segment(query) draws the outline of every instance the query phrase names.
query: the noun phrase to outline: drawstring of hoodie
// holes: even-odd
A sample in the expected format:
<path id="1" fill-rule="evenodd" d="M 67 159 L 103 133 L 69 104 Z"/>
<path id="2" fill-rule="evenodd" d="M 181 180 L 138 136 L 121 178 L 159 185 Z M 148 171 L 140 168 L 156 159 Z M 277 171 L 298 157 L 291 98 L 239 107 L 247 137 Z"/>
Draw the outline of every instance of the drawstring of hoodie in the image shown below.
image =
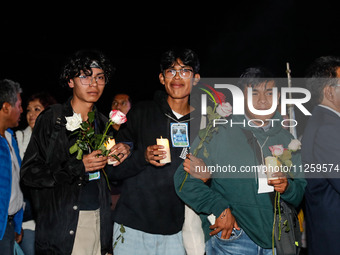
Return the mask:
<path id="1" fill-rule="evenodd" d="M 178 123 L 188 122 L 194 119 L 195 118 L 192 118 L 185 120 L 180 121 L 174 118 L 170 115 L 166 113 L 164 113 L 165 116 Z"/>

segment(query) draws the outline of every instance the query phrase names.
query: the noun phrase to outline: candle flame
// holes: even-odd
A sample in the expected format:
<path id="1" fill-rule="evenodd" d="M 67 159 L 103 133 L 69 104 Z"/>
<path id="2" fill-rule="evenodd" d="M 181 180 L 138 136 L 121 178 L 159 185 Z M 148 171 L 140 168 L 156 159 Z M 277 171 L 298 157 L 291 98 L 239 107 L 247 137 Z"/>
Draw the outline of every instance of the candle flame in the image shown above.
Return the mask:
<path id="1" fill-rule="evenodd" d="M 108 151 L 109 150 L 115 145 L 115 139 L 111 138 L 110 137 L 106 143 L 104 143 L 104 145 Z"/>

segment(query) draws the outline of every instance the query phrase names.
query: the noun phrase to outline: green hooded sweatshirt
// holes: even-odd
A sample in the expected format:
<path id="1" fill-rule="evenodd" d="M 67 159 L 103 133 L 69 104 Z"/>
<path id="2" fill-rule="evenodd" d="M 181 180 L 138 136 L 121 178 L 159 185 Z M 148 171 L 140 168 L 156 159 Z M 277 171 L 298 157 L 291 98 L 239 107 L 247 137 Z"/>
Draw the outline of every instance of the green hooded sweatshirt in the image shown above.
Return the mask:
<path id="1" fill-rule="evenodd" d="M 209 233 L 210 231 L 207 216 L 213 213 L 218 218 L 226 208 L 230 208 L 238 224 L 255 243 L 263 248 L 271 248 L 272 244 L 272 233 L 274 213 L 272 202 L 268 193 L 258 194 L 258 182 L 257 173 L 253 172 L 241 172 L 247 167 L 260 165 L 263 162 L 258 162 L 256 155 L 254 151 L 242 129 L 252 131 L 262 148 L 263 157 L 272 156 L 268 146 L 281 145 L 286 149 L 293 138 L 293 136 L 281 126 L 282 116 L 277 112 L 272 119 L 278 119 L 281 121 L 274 121 L 272 126 L 269 130 L 265 131 L 261 128 L 257 128 L 249 126 L 245 116 L 233 116 L 232 120 L 233 124 L 231 128 L 230 124 L 231 120 L 225 125 L 219 125 L 218 133 L 214 133 L 210 142 L 204 144 L 209 155 L 208 157 L 203 156 L 204 148 L 199 151 L 197 157 L 202 158 L 207 166 L 211 166 L 226 170 L 227 166 L 237 172 L 223 171 L 213 173 L 210 185 L 207 185 L 201 180 L 188 176 L 180 192 L 180 188 L 186 175 L 182 164 L 177 170 L 174 177 L 175 188 L 178 195 L 184 202 L 200 215 L 202 221 L 202 225 L 206 241 L 210 238 Z M 289 184 L 286 191 L 281 196 L 282 199 L 296 207 L 300 204 L 304 195 L 306 181 L 300 171 L 301 161 L 300 152 L 298 151 L 292 155 L 293 166 L 291 172 L 293 172 L 294 178 L 288 180 Z M 196 138 L 191 148 L 194 149 L 198 146 L 200 139 Z"/>

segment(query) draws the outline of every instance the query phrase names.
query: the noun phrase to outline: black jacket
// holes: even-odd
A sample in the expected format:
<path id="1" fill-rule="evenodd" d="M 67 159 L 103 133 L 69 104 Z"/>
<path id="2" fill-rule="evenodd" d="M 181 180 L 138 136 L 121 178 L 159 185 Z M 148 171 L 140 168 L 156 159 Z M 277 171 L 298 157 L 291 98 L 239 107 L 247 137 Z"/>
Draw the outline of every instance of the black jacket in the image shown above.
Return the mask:
<path id="1" fill-rule="evenodd" d="M 175 172 L 179 165 L 183 163 L 183 159 L 179 157 L 183 149 L 179 147 L 174 148 L 171 144 L 170 131 L 170 122 L 185 122 L 189 123 L 189 131 L 192 129 L 198 130 L 199 126 L 200 116 L 194 117 L 194 113 L 189 114 L 179 119 L 176 118 L 167 102 L 167 94 L 160 91 L 156 93 L 153 101 L 143 102 L 138 104 L 131 109 L 127 115 L 127 127 L 118 132 L 117 141 L 131 141 L 135 144 L 132 156 L 117 167 L 109 175 L 114 179 L 123 179 L 120 198 L 115 209 L 114 221 L 134 229 L 153 234 L 171 235 L 179 232 L 182 228 L 184 220 L 184 204 L 176 194 L 174 187 L 173 177 Z M 144 152 L 148 146 L 156 144 L 156 139 L 161 137 L 169 139 L 172 162 L 162 167 L 156 167 L 150 164 L 145 161 Z"/>
<path id="2" fill-rule="evenodd" d="M 71 132 L 65 129 L 65 119 L 62 118 L 63 124 L 59 126 L 60 130 L 54 144 L 51 144 L 51 136 L 56 129 L 56 119 L 60 113 L 62 117 L 74 115 L 69 99 L 69 101 L 63 105 L 54 105 L 47 109 L 39 115 L 29 144 L 25 154 L 21 170 L 21 177 L 23 185 L 28 186 L 32 191 L 33 206 L 35 207 L 37 216 L 36 221 L 36 254 L 71 254 L 73 247 L 79 215 L 79 205 L 81 192 L 88 183 L 86 180 L 85 169 L 81 160 L 77 160 L 75 154 L 70 155 L 69 150 L 70 146 L 74 144 L 76 137 L 70 136 Z M 112 242 L 112 228 L 110 212 L 110 193 L 103 175 L 97 183 L 99 192 L 98 201 L 100 213 L 101 247 L 102 255 L 111 250 Z M 107 119 L 101 114 L 96 111 L 95 128 L 96 132 L 103 131 Z M 50 146 L 52 146 L 52 156 L 49 163 L 46 162 L 46 154 Z M 111 166 L 107 166 L 106 171 L 110 170 Z"/>
<path id="3" fill-rule="evenodd" d="M 340 119 L 338 115 L 332 111 L 321 106 L 316 106 L 314 109 L 304 132 L 302 142 L 302 161 L 307 181 L 305 196 L 306 207 L 305 211 L 308 254 L 314 255 L 317 254 L 339 254 L 340 247 L 340 243 L 338 239 L 340 235 L 340 222 L 338 218 L 340 214 L 340 181 L 339 177 L 340 159 L 340 135 L 339 131 L 340 123 Z"/>

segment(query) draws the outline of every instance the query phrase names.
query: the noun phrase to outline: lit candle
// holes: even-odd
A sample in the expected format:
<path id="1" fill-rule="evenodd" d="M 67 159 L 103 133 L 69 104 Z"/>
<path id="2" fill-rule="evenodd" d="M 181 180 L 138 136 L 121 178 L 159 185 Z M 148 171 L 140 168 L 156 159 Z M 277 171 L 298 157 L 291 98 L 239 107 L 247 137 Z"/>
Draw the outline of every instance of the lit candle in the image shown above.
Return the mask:
<path id="1" fill-rule="evenodd" d="M 276 157 L 269 156 L 265 158 L 266 169 L 267 179 L 270 180 L 274 180 L 280 178 L 278 177 L 273 177 L 272 175 L 277 172 L 279 172 L 280 164 Z"/>
<path id="2" fill-rule="evenodd" d="M 109 150 L 117 143 L 115 143 L 115 139 L 111 138 L 110 137 L 106 143 L 104 143 L 104 145 L 108 151 Z M 108 164 L 111 165 L 116 163 L 117 162 L 114 158 L 113 160 L 113 157 L 109 157 L 108 160 Z"/>
<path id="3" fill-rule="evenodd" d="M 115 144 L 115 139 L 111 138 L 110 137 L 106 143 L 104 143 L 104 144 L 107 150 L 110 150 L 116 143 Z"/>
<path id="4" fill-rule="evenodd" d="M 161 149 L 166 151 L 166 158 L 165 158 L 161 160 L 160 159 L 160 163 L 170 163 L 171 161 L 171 157 L 169 144 L 169 140 L 166 138 L 162 138 L 162 135 L 161 138 L 158 138 L 156 139 L 157 145 L 161 145 L 164 146 L 164 149 Z"/>

